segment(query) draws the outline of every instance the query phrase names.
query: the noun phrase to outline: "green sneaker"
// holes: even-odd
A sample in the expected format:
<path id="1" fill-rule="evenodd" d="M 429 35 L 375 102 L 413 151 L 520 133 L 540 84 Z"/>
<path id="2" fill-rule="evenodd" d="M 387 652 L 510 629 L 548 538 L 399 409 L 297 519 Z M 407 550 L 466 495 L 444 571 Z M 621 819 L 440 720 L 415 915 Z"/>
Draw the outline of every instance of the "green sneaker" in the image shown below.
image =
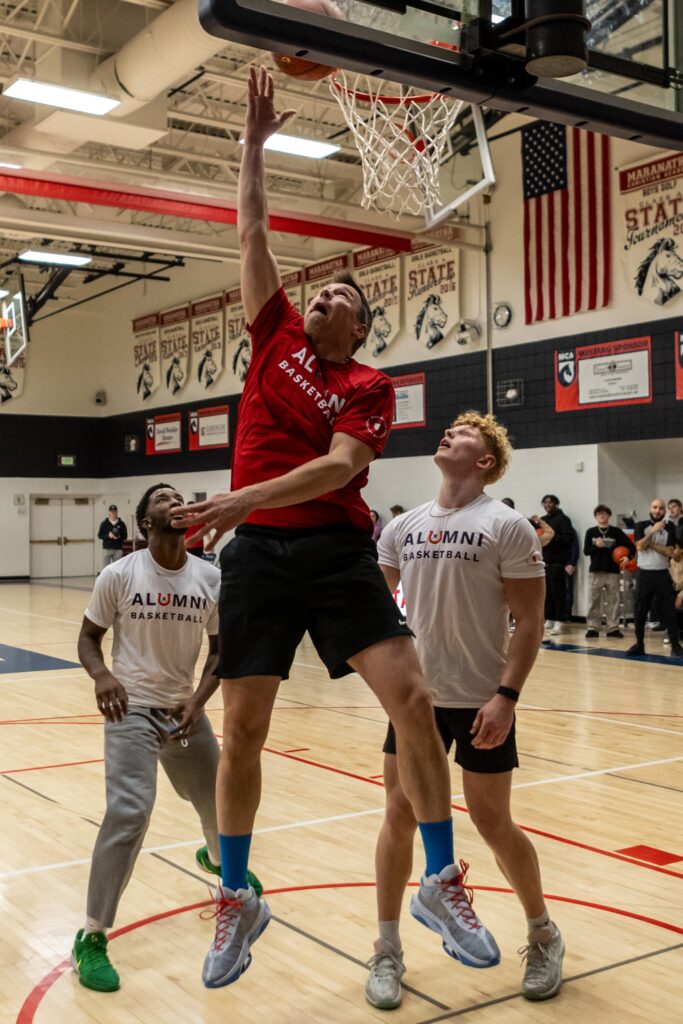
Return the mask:
<path id="1" fill-rule="evenodd" d="M 195 860 L 198 866 L 204 871 L 220 877 L 221 875 L 221 869 L 220 865 L 214 865 L 209 857 L 208 848 L 205 844 L 197 850 L 195 854 Z M 248 870 L 247 875 L 248 882 L 254 890 L 257 896 L 261 898 L 263 894 L 263 886 L 257 876 L 252 872 Z"/>
<path id="2" fill-rule="evenodd" d="M 102 932 L 93 932 L 84 936 L 82 929 L 77 932 L 72 951 L 71 958 L 72 965 L 78 974 L 80 983 L 85 987 L 96 991 L 105 992 L 117 991 L 120 987 L 120 978 L 118 973 L 112 965 L 107 952 L 108 940 Z"/>

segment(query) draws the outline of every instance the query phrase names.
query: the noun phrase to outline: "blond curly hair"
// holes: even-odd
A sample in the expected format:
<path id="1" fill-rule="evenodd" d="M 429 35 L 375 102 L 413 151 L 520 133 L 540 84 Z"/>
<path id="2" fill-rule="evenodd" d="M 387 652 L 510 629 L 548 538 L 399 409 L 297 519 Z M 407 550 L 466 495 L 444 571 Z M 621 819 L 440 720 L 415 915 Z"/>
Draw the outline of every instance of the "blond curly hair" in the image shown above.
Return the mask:
<path id="1" fill-rule="evenodd" d="M 486 484 L 494 483 L 500 479 L 508 469 L 513 451 L 506 428 L 499 423 L 493 415 L 489 414 L 484 415 L 475 410 L 470 410 L 461 414 L 451 423 L 451 427 L 462 426 L 469 426 L 479 430 L 488 450 L 495 458 L 495 464 L 486 474 L 484 480 Z"/>

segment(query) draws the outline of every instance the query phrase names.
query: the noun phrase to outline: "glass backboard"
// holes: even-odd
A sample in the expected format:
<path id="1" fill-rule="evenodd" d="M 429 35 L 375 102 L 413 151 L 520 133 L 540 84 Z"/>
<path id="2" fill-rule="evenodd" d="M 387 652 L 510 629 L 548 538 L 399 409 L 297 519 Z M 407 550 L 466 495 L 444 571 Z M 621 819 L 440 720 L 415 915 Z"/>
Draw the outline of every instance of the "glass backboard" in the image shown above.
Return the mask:
<path id="1" fill-rule="evenodd" d="M 0 285 L 0 297 L 1 331 L 6 367 L 10 367 L 26 349 L 29 340 L 23 280 L 21 274 L 13 272 L 4 279 Z"/>

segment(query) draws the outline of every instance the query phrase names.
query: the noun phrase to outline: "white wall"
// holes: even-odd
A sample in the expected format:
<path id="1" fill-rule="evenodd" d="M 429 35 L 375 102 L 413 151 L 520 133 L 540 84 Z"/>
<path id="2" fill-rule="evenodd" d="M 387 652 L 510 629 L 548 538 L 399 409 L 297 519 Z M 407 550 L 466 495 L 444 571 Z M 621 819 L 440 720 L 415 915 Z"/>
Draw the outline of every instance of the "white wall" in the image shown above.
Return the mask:
<path id="1" fill-rule="evenodd" d="M 646 518 L 651 500 L 655 497 L 661 497 L 666 501 L 674 496 L 683 499 L 683 438 L 651 440 L 607 444 L 599 446 L 600 484 L 600 500 L 606 502 L 615 513 L 635 510 L 638 518 Z"/>

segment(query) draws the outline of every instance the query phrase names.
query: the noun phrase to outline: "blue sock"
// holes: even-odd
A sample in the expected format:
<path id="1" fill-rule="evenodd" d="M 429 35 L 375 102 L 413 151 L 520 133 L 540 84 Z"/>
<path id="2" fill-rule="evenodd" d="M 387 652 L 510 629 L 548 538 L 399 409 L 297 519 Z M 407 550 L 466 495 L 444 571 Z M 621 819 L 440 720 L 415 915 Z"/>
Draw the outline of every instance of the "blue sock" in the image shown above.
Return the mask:
<path id="1" fill-rule="evenodd" d="M 235 891 L 248 888 L 247 869 L 252 833 L 244 835 L 230 835 L 218 834 L 221 856 L 221 865 L 222 885 Z"/>
<path id="2" fill-rule="evenodd" d="M 425 877 L 440 873 L 443 868 L 454 863 L 454 846 L 452 817 L 443 821 L 419 823 L 419 827 L 421 834 L 426 856 L 426 862 Z"/>

